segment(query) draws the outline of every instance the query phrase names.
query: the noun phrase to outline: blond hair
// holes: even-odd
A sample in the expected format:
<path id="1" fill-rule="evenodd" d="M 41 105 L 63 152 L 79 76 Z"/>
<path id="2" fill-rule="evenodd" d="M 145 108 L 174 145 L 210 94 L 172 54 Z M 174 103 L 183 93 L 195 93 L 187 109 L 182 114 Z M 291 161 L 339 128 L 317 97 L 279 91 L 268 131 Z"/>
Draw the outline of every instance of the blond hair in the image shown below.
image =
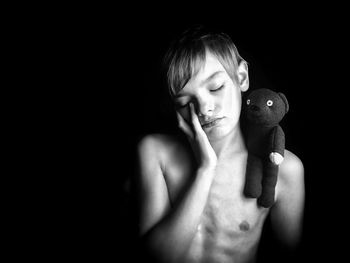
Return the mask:
<path id="1" fill-rule="evenodd" d="M 179 39 L 173 42 L 166 54 L 164 62 L 168 87 L 171 96 L 176 95 L 194 75 L 196 75 L 205 62 L 207 52 L 208 52 L 215 56 L 223 66 L 232 80 L 237 82 L 237 76 L 236 71 L 239 65 L 244 59 L 240 56 L 236 47 L 230 37 L 226 34 L 221 32 L 219 33 L 208 32 L 202 27 L 195 27 L 184 32 Z"/>

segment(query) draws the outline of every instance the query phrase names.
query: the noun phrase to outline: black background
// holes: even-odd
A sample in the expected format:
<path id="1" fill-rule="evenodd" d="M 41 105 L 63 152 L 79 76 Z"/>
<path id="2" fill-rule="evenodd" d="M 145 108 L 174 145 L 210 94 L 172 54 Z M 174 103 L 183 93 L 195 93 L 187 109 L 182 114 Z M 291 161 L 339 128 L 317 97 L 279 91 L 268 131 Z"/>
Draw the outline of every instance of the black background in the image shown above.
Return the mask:
<path id="1" fill-rule="evenodd" d="M 63 147 L 59 147 L 64 164 L 63 183 L 67 193 L 62 200 L 62 233 L 58 233 L 65 241 L 61 243 L 63 251 L 73 252 L 76 258 L 87 257 L 120 259 L 137 257 L 134 234 L 135 228 L 127 181 L 135 173 L 135 147 L 139 139 L 146 134 L 156 132 L 171 132 L 176 126 L 166 99 L 165 88 L 161 74 L 161 61 L 171 39 L 192 24 L 202 24 L 217 27 L 229 34 L 248 63 L 252 87 L 267 87 L 284 93 L 288 99 L 291 109 L 281 124 L 286 134 L 286 148 L 295 153 L 304 162 L 306 191 L 305 226 L 301 256 L 309 260 L 332 259 L 340 257 L 343 247 L 341 238 L 346 225 L 344 200 L 346 193 L 344 184 L 346 175 L 340 167 L 340 151 L 343 147 L 342 126 L 338 120 L 343 108 L 346 104 L 344 75 L 342 69 L 346 68 L 345 49 L 345 21 L 339 9 L 322 6 L 265 6 L 254 10 L 248 5 L 244 7 L 214 7 L 210 12 L 197 9 L 186 9 L 182 6 L 170 7 L 157 11 L 152 5 L 153 13 L 138 5 L 137 10 L 114 7 L 80 7 L 59 18 L 52 26 L 53 57 L 58 66 L 59 97 L 63 99 L 59 111 Z M 129 262 L 125 259 L 120 262 Z"/>

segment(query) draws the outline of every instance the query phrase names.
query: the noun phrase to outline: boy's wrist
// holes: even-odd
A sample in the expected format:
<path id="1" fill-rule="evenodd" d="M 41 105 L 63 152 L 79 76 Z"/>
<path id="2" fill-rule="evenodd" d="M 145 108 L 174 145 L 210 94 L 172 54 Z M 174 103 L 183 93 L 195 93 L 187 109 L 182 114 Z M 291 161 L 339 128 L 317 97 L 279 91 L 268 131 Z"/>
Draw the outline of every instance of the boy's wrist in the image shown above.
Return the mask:
<path id="1" fill-rule="evenodd" d="M 198 169 L 199 174 L 200 173 L 207 174 L 212 174 L 214 173 L 216 168 L 216 164 L 205 164 L 201 165 Z"/>

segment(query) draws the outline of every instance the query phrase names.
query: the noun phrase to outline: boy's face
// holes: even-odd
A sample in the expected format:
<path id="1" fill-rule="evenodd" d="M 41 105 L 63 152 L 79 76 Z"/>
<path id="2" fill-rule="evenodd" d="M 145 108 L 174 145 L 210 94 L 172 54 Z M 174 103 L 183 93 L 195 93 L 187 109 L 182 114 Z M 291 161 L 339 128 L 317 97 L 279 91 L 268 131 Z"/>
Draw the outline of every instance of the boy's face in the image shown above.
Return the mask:
<path id="1" fill-rule="evenodd" d="M 175 105 L 177 106 L 177 110 L 188 123 L 190 123 L 189 102 L 193 102 L 200 122 L 209 139 L 218 139 L 234 130 L 238 123 L 241 109 L 241 91 L 244 91 L 240 85 L 231 79 L 218 59 L 210 53 L 207 53 L 205 62 L 197 74 L 192 77 L 182 90 L 180 90 L 174 98 Z"/>

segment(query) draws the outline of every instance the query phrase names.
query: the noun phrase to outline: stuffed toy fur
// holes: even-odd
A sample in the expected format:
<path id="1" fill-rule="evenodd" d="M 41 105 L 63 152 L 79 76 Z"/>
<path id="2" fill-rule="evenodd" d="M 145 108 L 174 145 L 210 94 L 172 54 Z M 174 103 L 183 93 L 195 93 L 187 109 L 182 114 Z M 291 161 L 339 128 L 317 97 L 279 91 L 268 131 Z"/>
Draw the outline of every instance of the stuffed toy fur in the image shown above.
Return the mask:
<path id="1" fill-rule="evenodd" d="M 244 193 L 247 197 L 258 198 L 258 204 L 264 207 L 270 207 L 274 204 L 275 188 L 277 181 L 278 169 L 284 158 L 285 142 L 285 135 L 279 123 L 283 118 L 289 109 L 289 104 L 284 94 L 275 92 L 269 89 L 257 89 L 250 92 L 243 103 L 242 108 L 242 125 L 248 151 L 248 157 Z"/>

